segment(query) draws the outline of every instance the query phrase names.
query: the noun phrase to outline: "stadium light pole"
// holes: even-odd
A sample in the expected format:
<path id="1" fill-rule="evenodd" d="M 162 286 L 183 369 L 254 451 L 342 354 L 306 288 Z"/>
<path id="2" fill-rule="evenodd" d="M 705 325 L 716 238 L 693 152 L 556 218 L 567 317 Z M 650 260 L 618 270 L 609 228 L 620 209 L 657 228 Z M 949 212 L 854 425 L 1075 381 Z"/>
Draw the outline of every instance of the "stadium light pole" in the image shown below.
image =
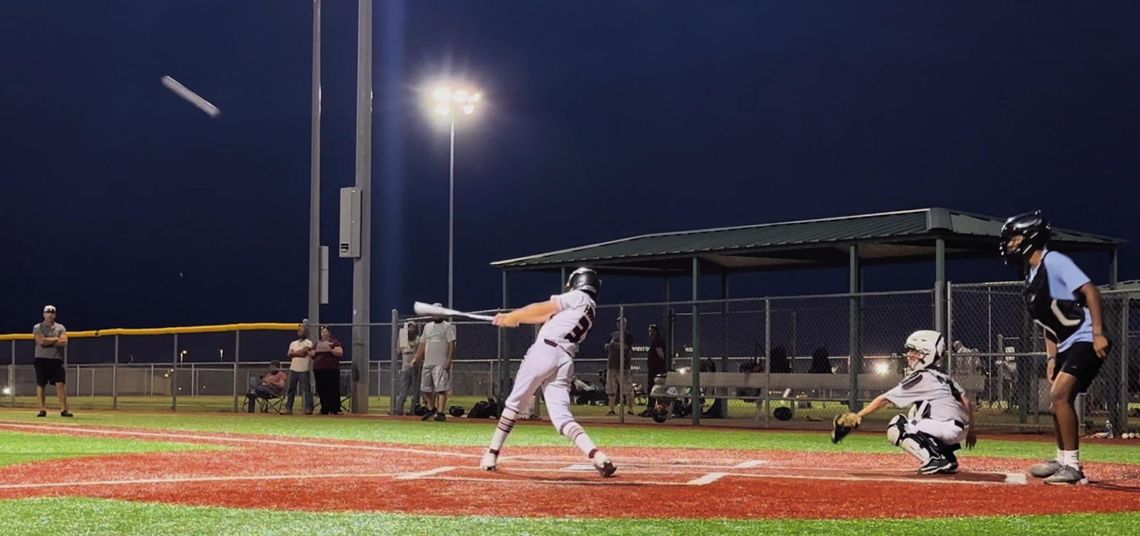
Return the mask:
<path id="1" fill-rule="evenodd" d="M 449 130 L 449 227 L 448 250 L 448 294 L 447 307 L 454 307 L 453 295 L 454 287 L 454 193 L 455 129 L 457 116 L 469 116 L 474 114 L 477 106 L 482 100 L 482 94 L 477 90 L 466 85 L 452 82 L 443 82 L 435 85 L 431 93 L 431 103 L 433 112 L 448 122 Z"/>

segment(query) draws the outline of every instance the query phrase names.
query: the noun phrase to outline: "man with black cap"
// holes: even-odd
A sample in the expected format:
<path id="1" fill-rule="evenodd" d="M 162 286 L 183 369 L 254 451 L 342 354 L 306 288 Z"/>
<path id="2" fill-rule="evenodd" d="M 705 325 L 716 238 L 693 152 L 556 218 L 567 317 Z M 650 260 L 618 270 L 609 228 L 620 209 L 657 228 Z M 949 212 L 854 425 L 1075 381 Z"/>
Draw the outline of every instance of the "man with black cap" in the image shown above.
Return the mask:
<path id="1" fill-rule="evenodd" d="M 35 343 L 34 364 L 37 387 L 37 396 L 41 407 L 36 417 L 46 417 L 47 413 L 45 388 L 49 384 L 54 384 L 61 407 L 61 417 L 73 417 L 69 410 L 66 389 L 66 373 L 63 365 L 64 349 L 69 343 L 65 327 L 55 321 L 57 311 L 53 305 L 46 305 L 43 310 L 43 322 L 37 324 L 32 328 Z"/>

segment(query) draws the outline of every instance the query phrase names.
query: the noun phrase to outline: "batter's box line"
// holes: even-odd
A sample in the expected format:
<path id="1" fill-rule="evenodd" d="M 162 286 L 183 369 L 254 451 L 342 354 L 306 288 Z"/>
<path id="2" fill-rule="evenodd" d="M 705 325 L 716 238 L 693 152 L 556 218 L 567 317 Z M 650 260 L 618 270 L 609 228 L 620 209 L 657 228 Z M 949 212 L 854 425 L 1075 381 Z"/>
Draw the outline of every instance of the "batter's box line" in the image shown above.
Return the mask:
<path id="1" fill-rule="evenodd" d="M 84 481 L 54 482 L 14 484 L 0 484 L 0 490 L 43 489 L 65 487 L 92 486 L 145 485 L 179 484 L 208 482 L 265 481 L 312 480 L 350 478 L 370 479 L 398 477 L 403 473 L 329 473 L 325 474 L 258 475 L 195 477 L 186 477 Z"/>
<path id="2" fill-rule="evenodd" d="M 722 476 L 745 478 L 778 480 L 783 479 L 808 480 L 844 481 L 861 482 L 886 482 L 916 484 L 947 484 L 970 485 L 1027 485 L 1028 483 L 1024 473 L 975 473 L 979 474 L 998 475 L 1005 478 L 1001 481 L 982 481 L 960 480 L 935 476 L 923 478 L 906 478 L 886 476 L 881 478 L 877 475 L 851 476 L 774 474 L 727 473 Z"/>
<path id="3" fill-rule="evenodd" d="M 673 470 L 678 471 L 690 470 L 695 471 L 706 471 L 718 469 L 740 469 L 772 466 L 772 462 L 765 460 L 732 461 L 727 463 L 709 463 L 699 464 L 686 461 L 668 460 L 645 462 L 625 460 L 619 457 L 613 460 L 622 467 L 669 467 Z M 544 459 L 534 458 L 508 457 L 499 457 L 500 462 L 509 462 L 513 464 L 531 465 L 577 466 L 586 464 L 580 463 L 583 458 L 577 457 L 553 457 Z"/>

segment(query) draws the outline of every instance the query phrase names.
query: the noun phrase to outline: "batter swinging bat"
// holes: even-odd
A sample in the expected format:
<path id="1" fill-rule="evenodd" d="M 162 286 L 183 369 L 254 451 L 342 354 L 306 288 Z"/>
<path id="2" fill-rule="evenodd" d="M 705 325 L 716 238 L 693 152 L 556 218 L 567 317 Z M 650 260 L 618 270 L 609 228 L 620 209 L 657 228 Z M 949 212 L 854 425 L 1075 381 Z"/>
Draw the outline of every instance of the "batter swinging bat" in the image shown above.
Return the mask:
<path id="1" fill-rule="evenodd" d="M 494 321 L 492 316 L 461 312 L 456 310 L 416 301 L 414 304 L 414 311 L 417 315 L 424 316 L 458 316 L 487 322 Z"/>

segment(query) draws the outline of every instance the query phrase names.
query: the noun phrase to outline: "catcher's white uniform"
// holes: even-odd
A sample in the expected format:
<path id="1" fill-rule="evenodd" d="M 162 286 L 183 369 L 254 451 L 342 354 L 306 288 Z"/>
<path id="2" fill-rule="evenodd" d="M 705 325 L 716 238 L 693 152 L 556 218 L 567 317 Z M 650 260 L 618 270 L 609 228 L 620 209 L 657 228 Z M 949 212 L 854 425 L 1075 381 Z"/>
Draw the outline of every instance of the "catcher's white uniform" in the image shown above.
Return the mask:
<path id="1" fill-rule="evenodd" d="M 938 369 L 928 368 L 916 372 L 903 379 L 899 384 L 884 395 L 891 403 L 900 408 L 911 407 L 909 414 L 896 416 L 888 429 L 888 436 L 892 442 L 925 463 L 929 460 L 931 450 L 918 441 L 922 448 L 914 449 L 908 448 L 907 438 L 926 436 L 937 440 L 941 446 L 954 447 L 966 439 L 969 418 L 966 409 L 960 401 L 964 390 L 948 375 Z"/>

